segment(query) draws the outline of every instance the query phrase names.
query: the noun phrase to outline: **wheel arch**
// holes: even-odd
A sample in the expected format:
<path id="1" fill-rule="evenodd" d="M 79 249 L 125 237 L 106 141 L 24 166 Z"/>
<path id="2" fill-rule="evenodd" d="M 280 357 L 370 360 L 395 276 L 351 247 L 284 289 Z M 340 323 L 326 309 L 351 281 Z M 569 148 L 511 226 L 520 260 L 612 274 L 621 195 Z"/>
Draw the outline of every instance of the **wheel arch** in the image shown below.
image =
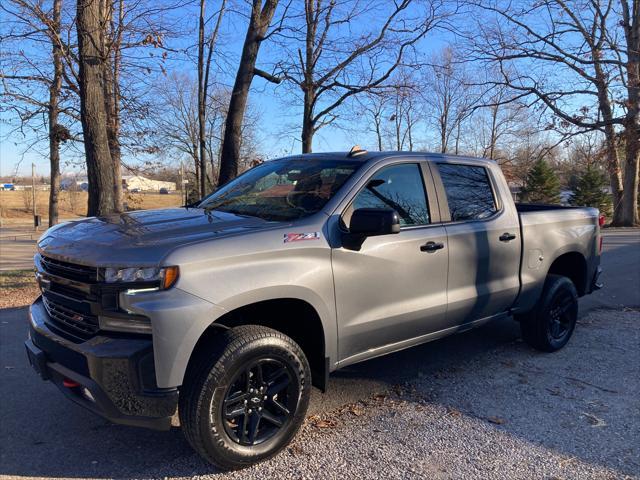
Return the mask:
<path id="1" fill-rule="evenodd" d="M 587 261 L 583 254 L 577 251 L 568 251 L 556 257 L 548 269 L 547 276 L 551 274 L 564 276 L 570 279 L 576 288 L 579 296 L 583 296 L 587 292 L 588 276 L 588 272 Z"/>
<path id="2" fill-rule="evenodd" d="M 288 336 L 298 343 L 308 359 L 312 375 L 312 384 L 321 390 L 326 391 L 330 366 L 329 356 L 327 352 L 327 333 L 320 315 L 316 308 L 309 302 L 303 299 L 295 297 L 281 297 L 260 300 L 240 305 L 226 311 L 223 315 L 215 320 L 202 334 L 193 348 L 187 368 L 187 373 L 197 357 L 205 352 L 213 339 L 222 330 L 237 327 L 243 325 L 259 325 L 271 328 Z"/>

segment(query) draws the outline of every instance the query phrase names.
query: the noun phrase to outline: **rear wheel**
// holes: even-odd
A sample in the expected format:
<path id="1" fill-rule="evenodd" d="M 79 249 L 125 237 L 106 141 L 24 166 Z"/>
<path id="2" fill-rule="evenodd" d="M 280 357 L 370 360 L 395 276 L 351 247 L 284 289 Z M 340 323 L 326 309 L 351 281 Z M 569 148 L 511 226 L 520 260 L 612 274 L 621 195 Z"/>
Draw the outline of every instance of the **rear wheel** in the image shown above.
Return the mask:
<path id="1" fill-rule="evenodd" d="M 223 469 L 235 469 L 247 466 L 275 455 L 291 441 L 305 418 L 310 396 L 311 379 L 307 359 L 298 345 L 286 335 L 271 329 L 259 326 L 241 326 L 221 333 L 206 354 L 201 353 L 188 374 L 189 378 L 180 392 L 179 414 L 184 433 L 192 447 L 206 460 Z"/>
<path id="2" fill-rule="evenodd" d="M 575 328 L 578 310 L 578 297 L 576 289 L 571 280 L 566 277 L 557 275 L 549 275 L 546 280 L 541 298 L 533 311 L 519 317 L 523 339 L 530 345 L 539 350 L 550 352 L 556 351 L 563 347 L 569 340 Z"/>

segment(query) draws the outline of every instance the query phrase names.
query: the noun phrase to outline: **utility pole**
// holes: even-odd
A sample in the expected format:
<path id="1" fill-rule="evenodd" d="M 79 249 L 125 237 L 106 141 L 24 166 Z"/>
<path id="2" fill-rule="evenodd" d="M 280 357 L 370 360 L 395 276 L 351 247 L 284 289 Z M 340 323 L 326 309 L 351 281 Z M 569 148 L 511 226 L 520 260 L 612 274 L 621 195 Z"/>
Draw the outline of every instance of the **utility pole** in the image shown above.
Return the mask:
<path id="1" fill-rule="evenodd" d="M 32 163 L 32 205 L 34 224 L 35 229 L 37 232 L 38 225 L 39 223 L 36 215 L 37 211 L 36 202 L 35 179 L 35 163 Z"/>
<path id="2" fill-rule="evenodd" d="M 187 204 L 185 191 L 184 172 L 184 164 L 182 161 L 180 164 L 180 190 L 183 201 L 183 205 Z"/>

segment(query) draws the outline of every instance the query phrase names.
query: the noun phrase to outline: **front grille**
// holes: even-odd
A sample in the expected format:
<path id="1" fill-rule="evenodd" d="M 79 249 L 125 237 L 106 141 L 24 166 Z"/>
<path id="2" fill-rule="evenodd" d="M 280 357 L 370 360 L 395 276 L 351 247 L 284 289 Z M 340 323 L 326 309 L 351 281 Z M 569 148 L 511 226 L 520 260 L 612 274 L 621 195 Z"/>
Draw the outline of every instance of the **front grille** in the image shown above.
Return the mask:
<path id="1" fill-rule="evenodd" d="M 43 295 L 43 301 L 46 309 L 49 315 L 48 323 L 55 328 L 82 340 L 86 340 L 96 335 L 99 330 L 99 325 L 98 318 L 91 314 L 87 304 L 77 302 L 46 291 Z"/>
<path id="2" fill-rule="evenodd" d="M 42 266 L 46 272 L 59 277 L 92 284 L 97 282 L 98 274 L 97 268 L 57 260 L 43 255 L 41 259 Z"/>

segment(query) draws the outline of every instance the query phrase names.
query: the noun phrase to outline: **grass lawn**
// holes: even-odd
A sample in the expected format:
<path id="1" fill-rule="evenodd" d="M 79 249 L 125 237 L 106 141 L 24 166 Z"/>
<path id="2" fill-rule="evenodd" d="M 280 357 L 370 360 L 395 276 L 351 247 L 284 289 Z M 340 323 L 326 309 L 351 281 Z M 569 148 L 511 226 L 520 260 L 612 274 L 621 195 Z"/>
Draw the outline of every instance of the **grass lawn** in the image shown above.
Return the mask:
<path id="1" fill-rule="evenodd" d="M 30 191 L 0 191 L 0 217 L 8 221 L 31 220 L 32 216 L 32 197 Z M 124 193 L 123 201 L 131 210 L 174 207 L 182 205 L 182 196 L 178 193 L 163 195 L 155 193 Z M 87 201 L 87 192 L 77 192 L 61 191 L 59 201 L 59 215 L 61 219 L 77 218 L 86 215 Z M 44 223 L 48 220 L 48 198 L 49 192 L 43 191 L 36 191 L 36 212 L 41 215 Z"/>

